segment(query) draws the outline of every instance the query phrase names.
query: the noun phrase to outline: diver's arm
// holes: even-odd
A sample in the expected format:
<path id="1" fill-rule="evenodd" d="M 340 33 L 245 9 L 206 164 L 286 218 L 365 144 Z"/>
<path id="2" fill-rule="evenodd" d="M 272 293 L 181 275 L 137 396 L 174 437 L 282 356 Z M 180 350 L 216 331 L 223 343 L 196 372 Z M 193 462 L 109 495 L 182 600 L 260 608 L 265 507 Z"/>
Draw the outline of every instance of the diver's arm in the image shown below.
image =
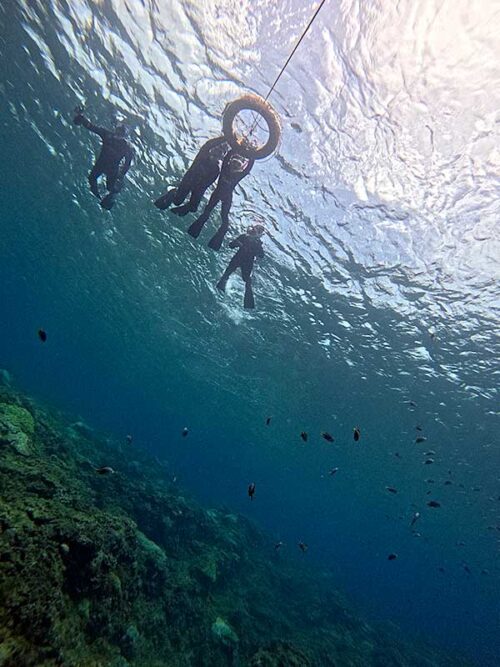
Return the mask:
<path id="1" fill-rule="evenodd" d="M 78 113 L 74 119 L 74 123 L 78 125 L 83 125 L 87 129 L 92 132 L 99 135 L 103 140 L 108 133 L 109 132 L 105 128 L 95 125 L 82 114 Z"/>
<path id="2" fill-rule="evenodd" d="M 246 235 L 247 234 L 243 234 L 238 237 L 229 243 L 229 247 L 232 248 L 241 247 L 243 246 Z"/>
<path id="3" fill-rule="evenodd" d="M 265 255 L 262 243 L 260 243 L 257 251 L 255 255 L 255 257 L 260 259 L 264 258 Z"/>
<path id="4" fill-rule="evenodd" d="M 198 153 L 197 158 L 205 158 L 208 154 L 210 150 L 221 144 L 225 142 L 226 140 L 224 136 L 220 136 L 209 140 L 202 146 Z"/>
<path id="5" fill-rule="evenodd" d="M 214 138 L 207 141 L 200 149 L 198 153 L 192 162 L 191 167 L 196 166 L 207 159 L 210 151 L 215 147 L 221 144 L 226 140 L 222 135 L 221 137 Z"/>

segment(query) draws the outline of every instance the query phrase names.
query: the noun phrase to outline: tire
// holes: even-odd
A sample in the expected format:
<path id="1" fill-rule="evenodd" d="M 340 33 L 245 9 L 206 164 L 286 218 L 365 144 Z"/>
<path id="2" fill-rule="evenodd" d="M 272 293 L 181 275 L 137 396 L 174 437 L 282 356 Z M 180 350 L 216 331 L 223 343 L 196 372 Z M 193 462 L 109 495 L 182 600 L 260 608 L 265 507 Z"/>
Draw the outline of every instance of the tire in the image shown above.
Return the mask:
<path id="1" fill-rule="evenodd" d="M 273 107 L 257 95 L 247 94 L 229 103 L 226 107 L 223 114 L 223 133 L 226 139 L 233 149 L 245 158 L 256 159 L 262 159 L 267 157 L 275 151 L 280 141 L 281 135 L 281 125 L 279 117 Z M 240 142 L 234 131 L 233 125 L 235 117 L 243 110 L 248 110 L 257 112 L 265 121 L 268 127 L 269 133 L 269 137 L 266 144 L 258 148 Z"/>

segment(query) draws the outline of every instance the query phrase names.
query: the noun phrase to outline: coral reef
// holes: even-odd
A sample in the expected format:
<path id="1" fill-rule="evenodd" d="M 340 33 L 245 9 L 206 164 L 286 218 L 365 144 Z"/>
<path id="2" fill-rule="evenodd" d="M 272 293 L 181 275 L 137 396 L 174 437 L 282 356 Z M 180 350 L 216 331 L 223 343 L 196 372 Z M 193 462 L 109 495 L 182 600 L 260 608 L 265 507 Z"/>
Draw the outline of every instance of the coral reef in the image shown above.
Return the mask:
<path id="1" fill-rule="evenodd" d="M 270 540 L 246 519 L 220 511 L 203 509 L 170 484 L 166 469 L 140 451 L 127 449 L 110 439 L 97 436 L 89 426 L 54 414 L 13 390 L 2 373 L 4 387 L 0 387 L 0 666 L 5 667 L 161 667 L 221 667 L 238 665 L 252 667 L 364 666 L 393 665 L 425 667 L 466 664 L 455 657 L 448 659 L 432 649 L 405 645 L 355 618 L 327 574 L 311 573 L 304 567 L 274 557 Z M 96 466 L 113 466 L 117 474 L 97 475 Z"/>

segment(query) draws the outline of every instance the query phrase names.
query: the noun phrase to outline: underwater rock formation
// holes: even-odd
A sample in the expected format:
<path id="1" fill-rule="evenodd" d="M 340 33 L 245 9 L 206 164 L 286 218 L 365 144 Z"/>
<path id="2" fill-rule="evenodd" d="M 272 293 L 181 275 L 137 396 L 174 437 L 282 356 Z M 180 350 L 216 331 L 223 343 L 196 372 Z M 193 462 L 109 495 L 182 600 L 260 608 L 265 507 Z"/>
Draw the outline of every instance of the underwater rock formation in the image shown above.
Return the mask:
<path id="1" fill-rule="evenodd" d="M 191 667 L 255 667 L 430 666 L 466 664 L 455 657 L 449 659 L 430 649 L 401 644 L 380 631 L 369 627 L 350 612 L 328 573 L 311 573 L 304 567 L 273 556 L 272 542 L 246 519 L 220 511 L 203 509 L 168 483 L 167 470 L 138 450 L 125 454 L 121 444 L 97 436 L 90 428 L 48 411 L 4 384 L 0 388 L 0 666 L 5 667 Z M 96 466 L 112 466 L 117 474 L 96 475 Z"/>

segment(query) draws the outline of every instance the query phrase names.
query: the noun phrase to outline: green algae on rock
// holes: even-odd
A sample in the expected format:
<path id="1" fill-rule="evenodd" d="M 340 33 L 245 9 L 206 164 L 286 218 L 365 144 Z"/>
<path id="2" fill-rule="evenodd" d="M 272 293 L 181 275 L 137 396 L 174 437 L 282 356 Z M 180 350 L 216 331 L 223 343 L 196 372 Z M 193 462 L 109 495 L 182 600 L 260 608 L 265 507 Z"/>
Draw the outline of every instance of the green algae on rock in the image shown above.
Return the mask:
<path id="1" fill-rule="evenodd" d="M 33 442 L 33 438 L 35 427 L 34 419 L 29 411 L 19 405 L 4 403 L 0 405 L 0 445 L 10 445 L 21 455 L 28 456 L 34 451 Z"/>
<path id="2" fill-rule="evenodd" d="M 203 509 L 169 483 L 167 470 L 139 450 L 123 456 L 122 444 L 98 437 L 90 428 L 75 428 L 75 423 L 53 414 L 5 386 L 0 389 L 0 666 L 5 667 L 235 667 L 380 666 L 425 667 L 467 664 L 456 657 L 448 658 L 428 648 L 407 645 L 353 616 L 328 573 L 308 572 L 307 567 L 272 558 L 272 542 L 247 519 L 220 511 Z M 118 472 L 105 478 L 95 474 L 94 466 L 104 462 Z"/>

